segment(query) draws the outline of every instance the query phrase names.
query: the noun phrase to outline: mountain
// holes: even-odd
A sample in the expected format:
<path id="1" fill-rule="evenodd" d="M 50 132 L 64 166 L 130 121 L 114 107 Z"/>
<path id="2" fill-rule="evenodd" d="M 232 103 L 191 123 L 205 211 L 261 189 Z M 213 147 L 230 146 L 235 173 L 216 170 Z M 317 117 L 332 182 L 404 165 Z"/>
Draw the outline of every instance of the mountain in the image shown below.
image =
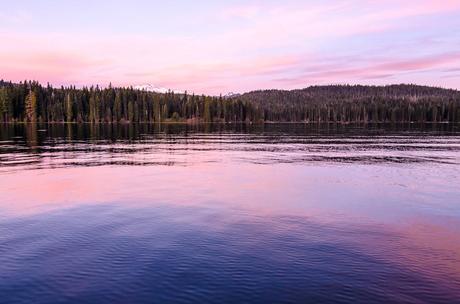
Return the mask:
<path id="1" fill-rule="evenodd" d="M 409 84 L 399 84 L 395 85 L 378 86 L 356 85 L 339 85 L 311 86 L 303 89 L 287 90 L 261 90 L 248 92 L 238 96 L 239 99 L 258 104 L 267 104 L 272 102 L 282 106 L 311 104 L 316 103 L 322 104 L 354 102 L 357 103 L 366 100 L 376 101 L 403 100 L 414 102 L 418 100 L 440 100 L 447 101 L 460 99 L 460 91 L 453 89 L 449 89 Z"/>
<path id="2" fill-rule="evenodd" d="M 183 91 L 167 89 L 167 88 L 155 86 L 150 84 L 142 84 L 144 85 L 140 85 L 134 86 L 134 89 L 143 91 L 159 93 L 164 94 L 164 93 L 173 92 L 177 94 L 184 94 L 184 92 Z"/>
<path id="3" fill-rule="evenodd" d="M 230 92 L 222 96 L 224 98 L 235 98 L 241 96 L 241 94 L 237 93 Z"/>

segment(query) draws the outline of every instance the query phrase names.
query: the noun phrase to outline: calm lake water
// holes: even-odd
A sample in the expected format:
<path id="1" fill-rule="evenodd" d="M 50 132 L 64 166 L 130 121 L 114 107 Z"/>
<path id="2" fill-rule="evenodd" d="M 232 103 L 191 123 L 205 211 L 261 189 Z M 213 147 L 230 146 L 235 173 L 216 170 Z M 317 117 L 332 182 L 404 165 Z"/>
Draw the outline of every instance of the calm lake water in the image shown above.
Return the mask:
<path id="1" fill-rule="evenodd" d="M 183 125 L 46 125 L 42 126 L 0 125 L 0 303 L 15 303 L 460 303 L 460 126 L 445 125 L 365 126 L 308 125 L 285 124 L 260 126 L 222 125 L 187 126 Z"/>

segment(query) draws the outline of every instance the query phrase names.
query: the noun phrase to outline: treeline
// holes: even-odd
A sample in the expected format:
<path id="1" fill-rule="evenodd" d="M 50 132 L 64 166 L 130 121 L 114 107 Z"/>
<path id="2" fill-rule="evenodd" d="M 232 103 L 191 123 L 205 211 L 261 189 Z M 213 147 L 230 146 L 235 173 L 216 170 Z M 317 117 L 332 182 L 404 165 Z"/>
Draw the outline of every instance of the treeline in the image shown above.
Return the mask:
<path id="1" fill-rule="evenodd" d="M 256 91 L 244 94 L 238 98 L 249 103 L 265 121 L 343 122 L 460 122 L 460 92 L 456 90 L 445 89 L 413 85 L 365 86 L 350 86 L 337 85 L 333 86 L 315 86 L 300 90 L 285 91 L 277 90 Z"/>
<path id="2" fill-rule="evenodd" d="M 36 82 L 25 81 L 18 84 L 0 81 L 0 122 L 88 122 L 92 123 L 139 122 L 308 122 L 370 123 L 391 122 L 460 122 L 460 91 L 412 85 L 372 86 L 317 86 L 300 90 L 286 91 L 276 90 L 256 91 L 229 98 L 189 94 L 177 94 L 170 92 L 165 94 L 136 90 L 132 88 L 113 88 L 85 87 L 81 89 L 70 87 L 53 88 L 51 85 L 43 86 Z"/>
<path id="3" fill-rule="evenodd" d="M 247 119 L 246 111 L 251 107 L 240 100 L 226 99 L 220 97 L 202 96 L 183 94 L 176 94 L 172 92 L 162 94 L 138 90 L 131 88 L 114 88 L 110 86 L 106 88 L 93 87 L 78 89 L 71 87 L 52 88 L 49 84 L 45 87 L 36 82 L 25 81 L 19 84 L 0 82 L 0 121 L 7 122 L 89 122 L 96 123 L 103 122 L 107 123 L 118 122 L 155 122 L 178 121 L 201 122 L 220 122 L 243 121 Z"/>

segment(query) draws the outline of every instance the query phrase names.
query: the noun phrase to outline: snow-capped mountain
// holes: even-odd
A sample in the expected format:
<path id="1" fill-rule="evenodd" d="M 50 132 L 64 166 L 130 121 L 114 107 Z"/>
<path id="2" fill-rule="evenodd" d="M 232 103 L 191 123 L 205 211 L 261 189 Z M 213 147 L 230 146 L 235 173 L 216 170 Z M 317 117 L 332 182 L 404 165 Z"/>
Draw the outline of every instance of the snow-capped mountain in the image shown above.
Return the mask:
<path id="1" fill-rule="evenodd" d="M 145 85 L 140 85 L 134 86 L 134 89 L 139 90 L 149 91 L 150 92 L 163 93 L 173 92 L 177 94 L 184 94 L 184 92 L 182 91 L 169 89 L 162 87 L 155 86 L 150 84 L 143 84 Z"/>
<path id="2" fill-rule="evenodd" d="M 232 98 L 240 96 L 242 94 L 230 92 L 222 96 L 224 98 Z"/>

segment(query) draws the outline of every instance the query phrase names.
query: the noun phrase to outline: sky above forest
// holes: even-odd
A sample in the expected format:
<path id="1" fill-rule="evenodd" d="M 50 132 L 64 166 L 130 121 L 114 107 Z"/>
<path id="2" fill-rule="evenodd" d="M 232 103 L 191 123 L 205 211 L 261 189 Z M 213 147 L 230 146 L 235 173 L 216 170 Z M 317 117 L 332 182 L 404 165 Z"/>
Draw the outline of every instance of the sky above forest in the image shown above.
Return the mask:
<path id="1" fill-rule="evenodd" d="M 16 81 L 37 80 L 43 84 L 87 86 L 96 84 L 122 86 L 148 84 L 197 93 L 216 94 L 231 92 L 243 92 L 258 89 L 294 89 L 315 85 L 338 84 L 376 84 L 412 83 L 460 89 L 460 0 L 340 0 L 228 1 L 158 1 L 136 0 L 125 1 L 49 0 L 0 1 L 0 79 Z"/>

